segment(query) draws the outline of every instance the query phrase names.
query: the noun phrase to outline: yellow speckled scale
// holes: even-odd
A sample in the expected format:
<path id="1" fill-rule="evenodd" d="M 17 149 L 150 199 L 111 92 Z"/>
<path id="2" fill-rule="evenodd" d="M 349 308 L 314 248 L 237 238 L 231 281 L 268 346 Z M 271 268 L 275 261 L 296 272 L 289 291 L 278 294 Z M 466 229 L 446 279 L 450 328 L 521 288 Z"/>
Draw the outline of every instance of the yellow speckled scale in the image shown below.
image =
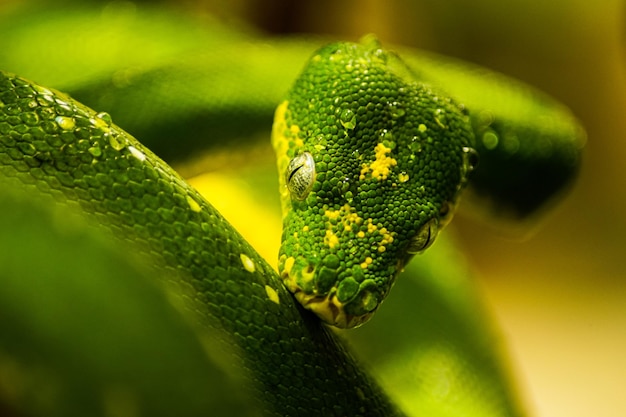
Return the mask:
<path id="1" fill-rule="evenodd" d="M 373 178 L 381 180 L 386 180 L 388 177 L 392 169 L 397 165 L 397 161 L 389 155 L 391 153 L 391 149 L 386 147 L 382 142 L 376 145 L 375 150 L 375 160 L 368 164 L 364 164 L 361 170 L 359 178 L 361 180 L 365 179 L 368 174 Z"/>

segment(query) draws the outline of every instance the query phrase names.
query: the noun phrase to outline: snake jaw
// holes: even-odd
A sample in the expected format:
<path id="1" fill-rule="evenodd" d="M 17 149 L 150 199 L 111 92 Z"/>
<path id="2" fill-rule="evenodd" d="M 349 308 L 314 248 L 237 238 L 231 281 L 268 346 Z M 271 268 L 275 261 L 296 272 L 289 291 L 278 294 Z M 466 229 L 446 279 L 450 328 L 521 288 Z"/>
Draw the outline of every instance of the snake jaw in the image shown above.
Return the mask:
<path id="1" fill-rule="evenodd" d="M 339 328 L 346 329 L 358 327 L 368 321 L 375 311 L 360 315 L 348 314 L 345 309 L 346 304 L 340 302 L 335 294 L 329 294 L 322 296 L 306 293 L 301 290 L 295 290 L 294 295 L 298 301 L 302 306 L 316 314 L 323 321 L 328 324 Z"/>
<path id="2" fill-rule="evenodd" d="M 316 314 L 321 320 L 330 325 L 345 329 L 358 327 L 368 321 L 373 315 L 386 295 L 382 293 L 379 285 L 370 279 L 357 283 L 354 276 L 345 277 L 341 280 L 338 279 L 339 271 L 333 271 L 322 263 L 318 264 L 304 258 L 282 255 L 281 260 L 281 277 L 285 285 L 302 306 Z"/>

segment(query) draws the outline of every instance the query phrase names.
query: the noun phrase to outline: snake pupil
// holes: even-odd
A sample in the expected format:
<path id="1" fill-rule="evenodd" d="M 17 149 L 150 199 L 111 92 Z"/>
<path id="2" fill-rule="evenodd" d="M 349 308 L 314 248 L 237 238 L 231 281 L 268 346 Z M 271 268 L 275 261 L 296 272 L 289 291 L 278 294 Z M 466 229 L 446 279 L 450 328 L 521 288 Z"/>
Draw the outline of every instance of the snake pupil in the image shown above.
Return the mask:
<path id="1" fill-rule="evenodd" d="M 305 152 L 291 159 L 286 172 L 287 186 L 293 199 L 300 200 L 304 200 L 309 193 L 313 185 L 315 178 L 315 164 L 312 154 Z"/>
<path id="2" fill-rule="evenodd" d="M 295 175 L 303 166 L 304 165 L 301 165 L 297 167 L 292 171 L 290 173 L 288 179 L 289 183 L 293 179 Z"/>

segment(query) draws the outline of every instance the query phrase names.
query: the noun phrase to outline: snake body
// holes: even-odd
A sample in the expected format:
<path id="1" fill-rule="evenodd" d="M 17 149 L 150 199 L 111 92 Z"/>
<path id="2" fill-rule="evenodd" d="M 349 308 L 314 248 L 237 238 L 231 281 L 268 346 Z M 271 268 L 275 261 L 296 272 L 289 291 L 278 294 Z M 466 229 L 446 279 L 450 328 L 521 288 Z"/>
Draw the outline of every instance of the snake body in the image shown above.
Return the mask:
<path id="1" fill-rule="evenodd" d="M 526 162 L 533 156 L 494 145 L 493 135 L 501 135 L 501 144 L 517 123 L 510 123 L 469 105 L 473 96 L 449 82 L 453 97 L 426 82 L 435 80 L 428 58 L 409 57 L 407 64 L 369 38 L 364 44 L 338 43 L 317 50 L 276 111 L 273 140 L 278 156 L 285 227 L 278 275 L 207 201 L 160 158 L 111 121 L 109 114 L 96 112 L 63 94 L 3 71 L 0 76 L 0 174 L 5 228 L 34 217 L 33 225 L 42 230 L 42 247 L 63 259 L 68 236 L 81 243 L 76 255 L 91 259 L 93 252 L 108 260 L 116 278 L 95 280 L 113 304 L 118 294 L 147 294 L 137 307 L 159 305 L 165 335 L 180 339 L 180 346 L 163 349 L 175 356 L 176 348 L 189 354 L 189 361 L 181 360 L 190 370 L 186 389 L 153 390 L 146 379 L 135 379 L 119 365 L 119 374 L 103 372 L 98 366 L 70 372 L 58 372 L 68 360 L 32 352 L 23 346 L 56 345 L 60 336 L 41 329 L 37 343 L 25 332 L 8 330 L 0 351 L 0 397 L 10 410 L 28 415 L 172 415 L 198 415 L 200 410 L 220 410 L 221 415 L 312 415 L 389 416 L 402 414 L 368 374 L 361 369 L 332 331 L 307 309 L 315 311 L 325 322 L 349 328 L 367 321 L 386 296 L 396 276 L 414 254 L 426 249 L 450 218 L 462 189 L 467 185 L 524 215 L 540 205 L 523 199 L 521 203 L 490 182 L 493 172 L 479 170 L 505 161 L 520 161 L 520 172 L 533 172 Z M 81 269 L 65 268 L 61 261 L 49 270 L 4 268 L 4 316 L 36 310 L 9 300 L 32 297 L 21 277 L 28 276 L 52 294 L 77 294 L 82 301 L 91 290 L 72 278 L 86 273 Z M 576 125 L 565 116 L 563 125 L 576 127 L 548 132 L 552 149 L 542 159 L 560 174 L 548 195 L 567 182 L 576 168 L 581 145 Z M 16 369 L 22 385 L 12 390 L 5 388 L 6 369 Z M 53 380 L 58 391 L 30 402 L 29 397 Z M 29 254 L 8 245 L 7 258 L 29 263 Z M 130 353 L 145 341 L 120 337 L 120 344 Z M 121 317 L 108 325 L 112 335 L 127 334 Z M 93 387 L 76 382 L 82 373 L 96 379 Z M 546 105 L 546 116 L 561 112 L 561 107 Z M 480 152 L 480 166 L 469 176 L 475 166 L 473 148 Z M 205 377 L 224 381 L 222 388 L 206 383 Z M 91 317 L 88 303 L 79 303 L 86 317 Z M 166 395 L 180 395 L 181 402 L 163 400 Z M 75 401 L 76 393 L 85 393 L 85 401 Z M 143 361 L 129 354 L 128 364 Z M 246 388 L 233 394 L 241 380 Z M 127 289 L 122 282 L 137 283 Z M 25 227 L 25 237 L 34 231 Z M 157 387 L 169 387 L 166 380 Z"/>
<path id="2" fill-rule="evenodd" d="M 202 321 L 228 335 L 213 337 L 234 339 L 235 352 L 242 354 L 244 365 L 254 377 L 254 382 L 268 408 L 280 405 L 281 410 L 296 410 L 311 401 L 307 389 L 293 389 L 292 384 L 303 376 L 320 388 L 315 401 L 325 415 L 393 415 L 389 405 L 375 387 L 337 346 L 325 328 L 298 308 L 273 271 L 205 200 L 164 163 L 136 140 L 113 124 L 106 114 L 96 113 L 68 98 L 10 75 L 3 75 L 1 83 L 4 120 L 0 123 L 3 133 L 2 162 L 1 172 L 5 177 L 16 178 L 33 189 L 55 194 L 64 204 L 79 203 L 80 209 L 125 241 L 132 241 L 132 248 L 145 254 L 148 261 L 159 269 L 159 275 L 179 286 L 192 286 L 190 304 Z M 239 352 L 249 350 L 264 352 L 263 360 Z M 322 383 L 332 379 L 332 386 Z M 332 409 L 331 404 L 344 404 Z"/>

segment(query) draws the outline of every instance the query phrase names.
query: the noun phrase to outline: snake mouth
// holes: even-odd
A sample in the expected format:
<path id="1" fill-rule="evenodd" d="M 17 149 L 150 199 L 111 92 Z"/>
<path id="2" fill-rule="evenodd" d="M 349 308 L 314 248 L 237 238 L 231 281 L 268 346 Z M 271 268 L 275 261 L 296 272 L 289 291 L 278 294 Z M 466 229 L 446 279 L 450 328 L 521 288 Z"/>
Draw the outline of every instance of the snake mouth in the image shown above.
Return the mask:
<path id="1" fill-rule="evenodd" d="M 331 269 L 326 265 L 319 265 L 301 258 L 285 257 L 281 269 L 281 277 L 285 285 L 303 307 L 315 313 L 321 320 L 330 325 L 340 328 L 352 328 L 357 327 L 368 321 L 377 309 L 384 296 L 377 284 L 371 279 L 366 279 L 350 274 L 340 274 L 338 270 Z"/>
<path id="2" fill-rule="evenodd" d="M 335 294 L 328 294 L 323 296 L 312 294 L 307 294 L 300 290 L 294 291 L 294 296 L 302 306 L 316 314 L 321 320 L 330 325 L 340 328 L 345 329 L 358 327 L 368 321 L 374 313 L 374 311 L 359 315 L 355 314 L 351 314 L 346 311 L 346 304 L 340 302 Z"/>

